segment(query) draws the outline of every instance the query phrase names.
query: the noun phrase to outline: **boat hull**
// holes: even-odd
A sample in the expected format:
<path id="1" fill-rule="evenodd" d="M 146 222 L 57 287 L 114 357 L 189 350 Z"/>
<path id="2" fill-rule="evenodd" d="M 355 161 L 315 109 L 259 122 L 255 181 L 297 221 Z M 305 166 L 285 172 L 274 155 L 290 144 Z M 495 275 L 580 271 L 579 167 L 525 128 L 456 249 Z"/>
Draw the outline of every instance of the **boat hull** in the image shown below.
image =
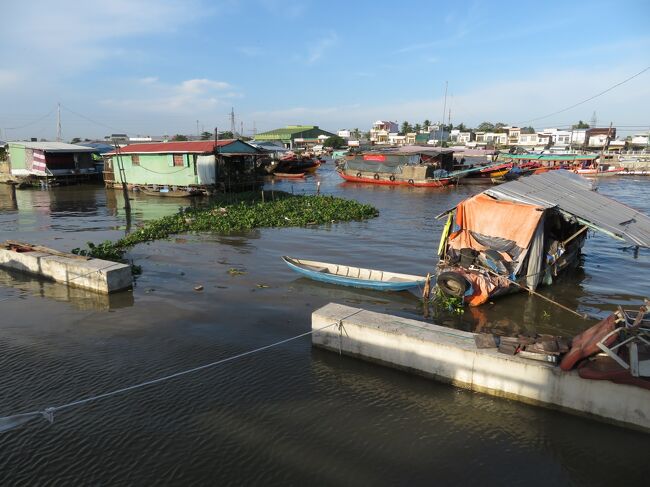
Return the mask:
<path id="1" fill-rule="evenodd" d="M 403 275 L 405 279 L 399 282 L 368 279 L 363 278 L 343 276 L 332 273 L 315 270 L 298 265 L 299 260 L 284 256 L 282 258 L 289 267 L 296 272 L 304 276 L 317 281 L 337 285 L 381 291 L 401 291 L 424 285 L 426 278 L 423 277 Z M 377 275 L 383 276 L 385 272 L 376 270 L 352 268 L 345 266 L 341 266 L 348 269 L 357 269 L 361 271 L 367 271 L 371 277 L 373 272 Z M 319 263 L 315 263 L 325 266 L 333 266 L 333 264 Z"/>
<path id="2" fill-rule="evenodd" d="M 614 169 L 609 169 L 605 171 L 601 171 L 593 169 L 578 169 L 574 171 L 576 173 L 582 176 L 587 177 L 607 177 L 616 176 L 624 174 L 624 168 L 612 168 Z"/>
<path id="3" fill-rule="evenodd" d="M 339 172 L 339 175 L 345 180 L 349 182 L 353 182 L 384 185 L 395 186 L 428 187 L 443 187 L 451 185 L 454 183 L 455 179 L 451 178 L 447 178 L 422 180 L 403 180 L 397 179 L 393 180 L 380 178 L 375 180 L 373 177 L 354 176 L 346 174 L 343 172 Z"/>

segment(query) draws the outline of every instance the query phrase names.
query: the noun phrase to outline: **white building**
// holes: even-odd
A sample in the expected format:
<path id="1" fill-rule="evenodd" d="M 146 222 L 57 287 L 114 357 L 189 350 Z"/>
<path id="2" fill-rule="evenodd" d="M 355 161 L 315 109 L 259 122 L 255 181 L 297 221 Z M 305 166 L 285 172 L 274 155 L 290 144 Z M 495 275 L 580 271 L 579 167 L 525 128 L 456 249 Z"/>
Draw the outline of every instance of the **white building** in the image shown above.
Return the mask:
<path id="1" fill-rule="evenodd" d="M 376 144 L 385 144 L 392 143 L 389 140 L 389 134 L 395 134 L 395 136 L 399 131 L 397 122 L 377 120 L 379 121 L 374 122 L 370 131 L 370 141 Z"/>
<path id="2" fill-rule="evenodd" d="M 630 142 L 631 145 L 635 147 L 647 147 L 649 144 L 649 139 L 650 133 L 640 133 L 632 135 Z"/>
<path id="3" fill-rule="evenodd" d="M 346 139 L 350 139 L 351 137 L 351 131 L 348 129 L 337 130 L 337 135 L 342 138 Z"/>
<path id="4" fill-rule="evenodd" d="M 485 132 L 476 132 L 476 146 L 497 145 L 506 145 L 508 140 L 508 134 L 504 132 L 503 133 Z"/>
<path id="5" fill-rule="evenodd" d="M 406 136 L 404 135 L 398 135 L 400 134 L 396 132 L 392 132 L 388 134 L 388 144 L 395 145 L 406 145 Z"/>

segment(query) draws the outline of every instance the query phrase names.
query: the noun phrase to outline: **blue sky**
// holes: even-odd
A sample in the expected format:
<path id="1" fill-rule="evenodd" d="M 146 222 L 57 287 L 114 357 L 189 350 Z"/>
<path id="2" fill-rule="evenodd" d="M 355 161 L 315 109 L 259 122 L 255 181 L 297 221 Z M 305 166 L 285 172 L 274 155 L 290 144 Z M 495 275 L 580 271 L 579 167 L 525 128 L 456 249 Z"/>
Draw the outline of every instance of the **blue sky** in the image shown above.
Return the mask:
<path id="1" fill-rule="evenodd" d="M 415 1 L 404 3 L 383 1 L 361 2 L 293 0 L 144 0 L 76 1 L 2 0 L 3 26 L 0 41 L 0 126 L 4 138 L 55 137 L 55 103 L 62 103 L 63 137 L 97 137 L 117 131 L 132 135 L 194 133 L 198 128 L 229 127 L 228 115 L 232 106 L 246 134 L 292 124 L 314 124 L 330 130 L 353 127 L 367 130 L 375 119 L 417 122 L 442 118 L 444 87 L 448 80 L 452 122 L 475 126 L 484 120 L 542 127 L 565 126 L 596 113 L 600 126 L 612 122 L 628 133 L 650 127 L 650 71 L 594 100 L 559 115 L 533 120 L 583 100 L 650 66 L 650 1 L 443 2 Z"/>

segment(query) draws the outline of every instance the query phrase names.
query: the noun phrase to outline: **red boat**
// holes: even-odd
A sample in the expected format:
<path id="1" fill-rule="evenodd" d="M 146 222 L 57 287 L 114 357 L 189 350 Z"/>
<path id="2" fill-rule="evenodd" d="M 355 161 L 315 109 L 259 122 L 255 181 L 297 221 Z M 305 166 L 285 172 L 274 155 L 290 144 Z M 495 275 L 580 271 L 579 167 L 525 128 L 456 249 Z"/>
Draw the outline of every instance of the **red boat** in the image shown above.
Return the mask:
<path id="1" fill-rule="evenodd" d="M 345 158 L 345 162 L 337 168 L 339 174 L 345 181 L 394 186 L 430 187 L 442 187 L 452 185 L 458 178 L 450 174 L 453 169 L 453 150 L 415 146 L 406 146 L 401 148 L 387 149 L 353 154 Z"/>
<path id="2" fill-rule="evenodd" d="M 441 187 L 448 186 L 454 183 L 456 179 L 450 178 L 429 179 L 421 180 L 416 180 L 410 179 L 406 180 L 393 178 L 377 178 L 346 174 L 342 171 L 338 174 L 345 180 L 351 182 L 368 183 L 384 185 L 422 187 Z"/>

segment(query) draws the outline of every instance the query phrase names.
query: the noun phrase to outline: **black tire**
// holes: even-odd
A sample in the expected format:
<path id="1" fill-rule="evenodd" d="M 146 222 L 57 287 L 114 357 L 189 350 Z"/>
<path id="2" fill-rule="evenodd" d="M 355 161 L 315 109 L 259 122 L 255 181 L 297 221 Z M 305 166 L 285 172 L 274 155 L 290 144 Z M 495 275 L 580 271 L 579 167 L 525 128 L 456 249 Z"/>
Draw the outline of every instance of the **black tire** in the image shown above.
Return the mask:
<path id="1" fill-rule="evenodd" d="M 362 177 L 362 173 L 360 172 L 359 171 L 356 175 L 357 178 L 361 178 Z"/>
<path id="2" fill-rule="evenodd" d="M 394 175 L 390 175 L 389 178 L 390 181 L 393 182 L 395 181 L 395 177 Z"/>
<path id="3" fill-rule="evenodd" d="M 413 179 L 409 179 L 408 182 L 409 185 L 414 185 L 414 181 Z"/>
<path id="4" fill-rule="evenodd" d="M 438 286 L 444 294 L 455 297 L 463 297 L 465 293 L 469 288 L 469 283 L 463 276 L 458 273 L 451 271 L 447 271 L 439 274 L 436 280 Z"/>
<path id="5" fill-rule="evenodd" d="M 374 179 L 377 180 L 381 179 L 380 178 L 379 174 L 375 173 L 374 175 Z"/>

